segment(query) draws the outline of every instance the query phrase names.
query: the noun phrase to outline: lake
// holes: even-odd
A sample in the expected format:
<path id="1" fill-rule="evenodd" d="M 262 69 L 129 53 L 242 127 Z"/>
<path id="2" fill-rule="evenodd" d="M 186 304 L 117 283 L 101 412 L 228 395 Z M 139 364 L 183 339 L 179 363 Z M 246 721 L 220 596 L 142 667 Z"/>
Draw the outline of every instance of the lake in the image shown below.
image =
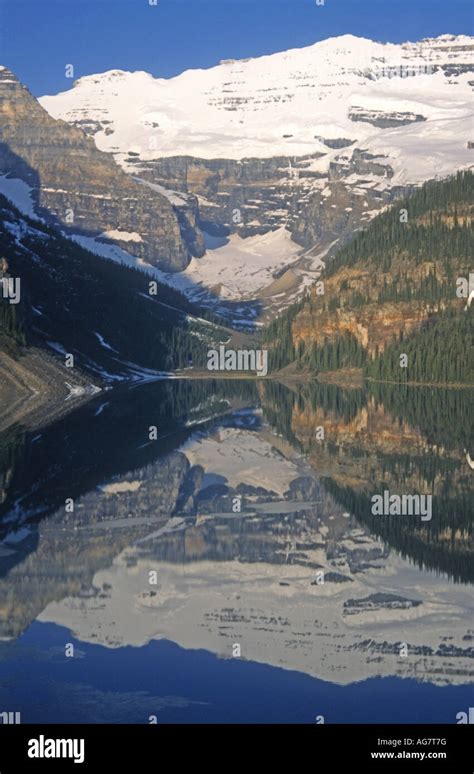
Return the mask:
<path id="1" fill-rule="evenodd" d="M 457 715 L 474 706 L 474 657 L 472 493 L 473 486 L 472 391 L 371 384 L 355 390 L 309 382 L 182 380 L 165 381 L 105 391 L 47 428 L 12 428 L 0 442 L 0 712 L 21 712 L 21 722 L 118 723 L 457 723 Z M 371 504 L 385 493 L 430 497 L 431 518 L 416 513 L 378 513 Z"/>

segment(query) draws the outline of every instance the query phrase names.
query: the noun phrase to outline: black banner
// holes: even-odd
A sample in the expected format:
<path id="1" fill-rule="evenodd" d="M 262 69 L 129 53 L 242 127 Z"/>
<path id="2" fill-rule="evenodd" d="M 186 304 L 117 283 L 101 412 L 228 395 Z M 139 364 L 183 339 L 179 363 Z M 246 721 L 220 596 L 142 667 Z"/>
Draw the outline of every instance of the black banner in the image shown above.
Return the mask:
<path id="1" fill-rule="evenodd" d="M 331 767 L 340 772 L 345 765 L 352 771 L 385 771 L 452 772 L 471 774 L 474 765 L 472 728 L 468 725 L 417 725 L 413 726 L 323 725 L 306 726 L 228 725 L 217 726 L 203 725 L 176 726 L 166 725 L 1 725 L 0 730 L 0 774 L 14 774 L 38 771 L 76 772 L 115 771 L 144 771 L 150 766 L 155 770 L 169 764 L 169 755 L 180 766 L 189 761 L 196 765 L 207 764 L 212 760 L 222 768 L 229 764 L 246 766 L 260 762 L 266 766 L 273 761 L 281 765 L 283 759 L 291 758 L 294 763 L 312 760 L 316 769 Z M 222 752 L 222 745 L 228 745 L 229 756 Z"/>

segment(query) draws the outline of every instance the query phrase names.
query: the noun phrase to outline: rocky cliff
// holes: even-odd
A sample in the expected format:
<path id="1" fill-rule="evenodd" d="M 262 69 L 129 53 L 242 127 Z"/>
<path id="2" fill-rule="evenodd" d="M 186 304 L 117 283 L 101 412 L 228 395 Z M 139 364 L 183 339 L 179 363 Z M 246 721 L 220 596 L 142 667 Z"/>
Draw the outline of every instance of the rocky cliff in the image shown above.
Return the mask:
<path id="1" fill-rule="evenodd" d="M 123 172 L 110 155 L 99 151 L 95 144 L 81 129 L 52 118 L 29 92 L 7 68 L 1 68 L 0 73 L 0 172 L 25 181 L 30 187 L 37 211 L 44 218 L 72 232 L 95 236 L 118 245 L 134 255 L 152 264 L 171 271 L 183 270 L 190 260 L 190 252 L 186 244 L 178 216 L 169 200 L 159 192 L 144 186 Z M 194 249 L 200 251 L 199 237 L 193 240 Z M 194 223 L 189 223 L 188 231 L 193 231 Z"/>
<path id="2" fill-rule="evenodd" d="M 217 225 L 245 237 L 265 233 L 283 226 L 289 230 L 294 241 L 307 249 L 317 245 L 321 248 L 339 239 L 343 241 L 368 219 L 367 212 L 373 213 L 409 187 L 394 186 L 384 191 L 383 185 L 394 175 L 391 167 L 380 158 L 376 164 L 366 153 L 354 151 L 348 163 L 330 163 L 326 174 L 317 171 L 318 159 L 324 158 L 325 153 L 316 153 L 299 158 L 282 156 L 268 158 L 220 159 L 203 159 L 181 156 L 145 161 L 130 153 L 124 162 L 124 168 L 155 184 L 192 196 L 198 201 L 200 222 L 204 229 L 213 231 Z M 352 175 L 360 178 L 360 186 L 344 180 Z"/>

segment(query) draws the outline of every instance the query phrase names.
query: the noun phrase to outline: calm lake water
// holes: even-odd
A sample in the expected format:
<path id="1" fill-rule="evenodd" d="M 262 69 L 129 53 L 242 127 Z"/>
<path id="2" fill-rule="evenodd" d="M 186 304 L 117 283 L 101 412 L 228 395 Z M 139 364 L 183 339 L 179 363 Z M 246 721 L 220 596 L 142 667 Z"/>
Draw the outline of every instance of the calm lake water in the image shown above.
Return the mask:
<path id="1" fill-rule="evenodd" d="M 0 711 L 21 712 L 21 722 L 208 723 L 224 722 L 343 723 L 456 723 L 456 715 L 474 706 L 473 489 L 472 391 L 371 385 L 365 389 L 259 382 L 170 381 L 105 392 L 51 426 L 33 431 L 13 429 L 0 439 Z M 373 515 L 372 497 L 384 493 L 431 496 L 432 519 L 409 513 Z"/>

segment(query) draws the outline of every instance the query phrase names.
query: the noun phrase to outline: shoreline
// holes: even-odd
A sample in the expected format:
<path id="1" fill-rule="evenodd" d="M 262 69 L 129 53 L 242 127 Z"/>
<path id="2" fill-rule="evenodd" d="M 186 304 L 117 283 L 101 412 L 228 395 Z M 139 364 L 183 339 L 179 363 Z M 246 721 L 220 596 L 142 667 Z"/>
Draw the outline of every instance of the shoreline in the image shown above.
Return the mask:
<path id="1" fill-rule="evenodd" d="M 19 424 L 30 430 L 44 426 L 66 414 L 88 401 L 102 389 L 103 385 L 95 384 L 83 373 L 77 369 L 67 369 L 59 363 L 56 358 L 44 350 L 36 347 L 30 347 L 9 352 L 0 349 L 0 432 L 4 432 L 13 425 Z"/>
<path id="2" fill-rule="evenodd" d="M 378 380 L 368 377 L 362 377 L 359 383 L 350 384 L 345 376 L 341 373 L 342 378 L 338 379 L 335 372 L 331 372 L 331 379 L 320 379 L 317 374 L 305 371 L 298 374 L 292 372 L 278 371 L 262 376 L 247 372 L 212 372 L 201 370 L 190 370 L 186 372 L 180 371 L 171 372 L 170 379 L 209 380 L 235 380 L 270 381 L 315 382 L 322 385 L 334 385 L 350 389 L 362 388 L 368 384 L 391 384 L 401 386 L 417 386 L 456 389 L 474 389 L 474 383 L 449 383 L 405 381 L 401 382 Z"/>

